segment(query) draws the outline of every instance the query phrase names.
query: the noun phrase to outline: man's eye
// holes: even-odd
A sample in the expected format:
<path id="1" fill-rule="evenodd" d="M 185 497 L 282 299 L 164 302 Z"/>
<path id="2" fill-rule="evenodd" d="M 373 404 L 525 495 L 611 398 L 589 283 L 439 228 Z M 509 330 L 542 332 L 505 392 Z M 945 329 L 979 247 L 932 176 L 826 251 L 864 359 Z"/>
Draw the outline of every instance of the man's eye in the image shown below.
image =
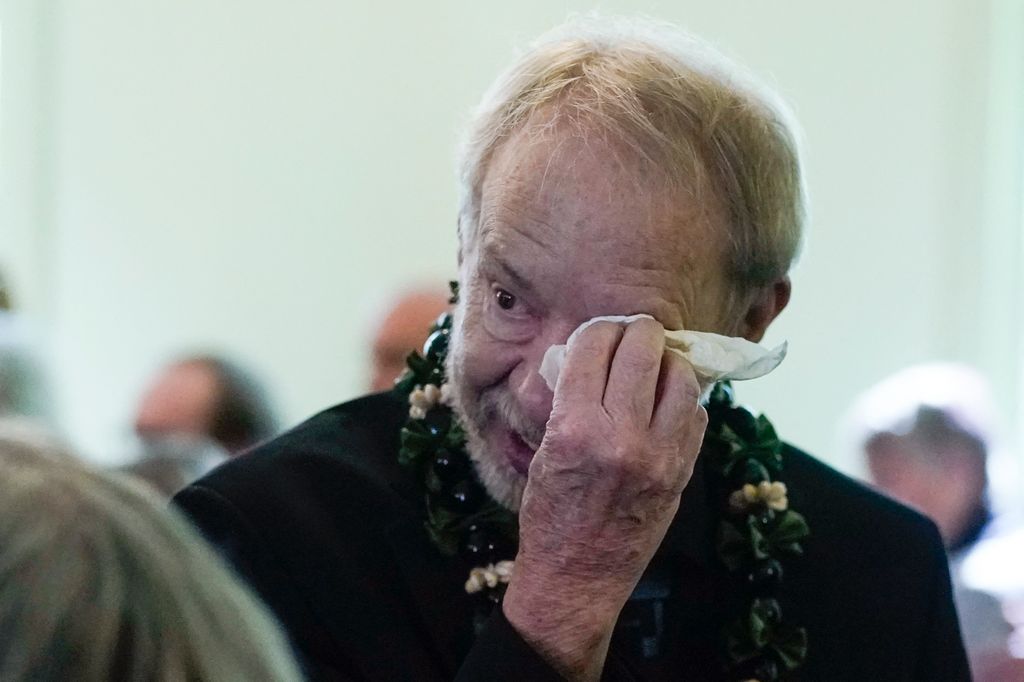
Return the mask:
<path id="1" fill-rule="evenodd" d="M 499 289 L 495 293 L 497 304 L 504 310 L 510 310 L 515 306 L 516 300 L 515 296 L 504 290 Z"/>

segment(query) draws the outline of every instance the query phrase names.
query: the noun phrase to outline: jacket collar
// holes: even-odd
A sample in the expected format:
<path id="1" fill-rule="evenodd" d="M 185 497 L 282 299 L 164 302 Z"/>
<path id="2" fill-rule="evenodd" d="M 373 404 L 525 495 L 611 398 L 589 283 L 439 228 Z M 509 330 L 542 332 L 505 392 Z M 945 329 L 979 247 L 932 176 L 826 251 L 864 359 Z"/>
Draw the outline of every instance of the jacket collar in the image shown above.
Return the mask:
<path id="1" fill-rule="evenodd" d="M 696 463 L 692 476 L 682 495 L 679 508 L 656 555 L 660 557 L 673 557 L 684 556 L 702 567 L 711 567 L 715 560 L 713 552 L 715 529 L 713 507 L 715 502 L 711 488 L 704 455 L 700 455 Z"/>
<path id="2" fill-rule="evenodd" d="M 385 529 L 385 535 L 409 594 L 415 605 L 411 617 L 417 619 L 417 628 L 428 637 L 433 646 L 437 662 L 442 671 L 441 679 L 453 679 L 460 662 L 472 644 L 473 599 L 463 590 L 467 574 L 456 557 L 444 557 L 429 540 L 419 520 L 407 518 L 398 520 Z"/>

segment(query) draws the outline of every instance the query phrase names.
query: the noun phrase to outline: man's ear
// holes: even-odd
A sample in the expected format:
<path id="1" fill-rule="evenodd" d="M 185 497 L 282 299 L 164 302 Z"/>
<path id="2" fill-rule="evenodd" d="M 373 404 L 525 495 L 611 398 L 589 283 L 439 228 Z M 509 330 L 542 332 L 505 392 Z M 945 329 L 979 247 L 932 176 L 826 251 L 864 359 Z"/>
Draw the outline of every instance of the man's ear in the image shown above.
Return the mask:
<path id="1" fill-rule="evenodd" d="M 769 326 L 786 307 L 790 299 L 792 287 L 790 278 L 786 276 L 774 282 L 757 289 L 749 303 L 741 324 L 740 336 L 754 342 L 760 342 Z"/>

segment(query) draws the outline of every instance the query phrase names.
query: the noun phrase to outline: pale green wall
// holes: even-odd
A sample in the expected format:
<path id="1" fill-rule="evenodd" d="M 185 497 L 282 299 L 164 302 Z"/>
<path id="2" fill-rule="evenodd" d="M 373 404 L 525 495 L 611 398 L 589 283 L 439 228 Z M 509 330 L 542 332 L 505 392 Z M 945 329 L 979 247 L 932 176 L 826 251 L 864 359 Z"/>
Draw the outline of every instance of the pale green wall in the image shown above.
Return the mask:
<path id="1" fill-rule="evenodd" d="M 37 3 L 9 0 L 4 3 L 4 113 L 17 115 L 5 129 L 6 184 L 26 182 L 27 196 L 16 195 L 3 233 L 21 236 L 0 246 L 51 339 L 60 413 L 67 432 L 94 457 L 113 460 L 122 453 L 129 412 L 146 376 L 169 352 L 211 344 L 254 364 L 269 377 L 290 422 L 361 391 L 365 325 L 384 293 L 408 279 L 446 278 L 454 272 L 453 146 L 462 116 L 512 53 L 512 47 L 593 3 L 540 1 L 380 2 L 210 0 L 53 0 Z M 986 285 L 986 123 L 989 116 L 988 3 L 972 0 L 825 2 L 814 1 L 601 2 L 604 11 L 649 14 L 680 23 L 717 43 L 771 81 L 791 100 L 805 129 L 814 221 L 806 256 L 796 274 L 794 299 L 768 340 L 790 339 L 791 355 L 778 374 L 742 390 L 741 397 L 768 409 L 787 438 L 833 460 L 835 422 L 855 393 L 889 372 L 915 361 L 948 358 L 979 362 L 988 369 L 1016 361 L 1004 347 L 975 342 L 977 331 L 995 323 L 977 302 Z M 995 376 L 1005 406 L 1016 405 L 1016 380 Z M 29 57 L 37 71 L 32 82 L 12 76 Z M 34 42 L 6 38 L 30 25 L 40 30 Z"/>

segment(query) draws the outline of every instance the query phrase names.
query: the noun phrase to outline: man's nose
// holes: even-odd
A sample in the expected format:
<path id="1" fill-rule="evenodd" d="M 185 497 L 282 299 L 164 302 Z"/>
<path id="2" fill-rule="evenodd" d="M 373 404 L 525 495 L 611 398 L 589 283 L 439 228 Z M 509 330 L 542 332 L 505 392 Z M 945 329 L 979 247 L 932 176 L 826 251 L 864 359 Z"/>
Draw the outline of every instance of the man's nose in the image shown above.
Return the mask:
<path id="1" fill-rule="evenodd" d="M 517 403 L 530 423 L 539 426 L 546 424 L 552 408 L 553 393 L 539 372 L 540 364 L 540 358 L 519 364 L 521 365 L 516 369 L 521 372 L 516 381 Z"/>
<path id="2" fill-rule="evenodd" d="M 550 329 L 546 334 L 540 335 L 525 349 L 523 359 L 515 370 L 514 383 L 517 401 L 524 414 L 534 425 L 545 425 L 552 410 L 553 392 L 539 372 L 544 355 L 550 346 L 564 343 L 574 328 L 567 325 L 560 325 L 556 328 Z"/>

